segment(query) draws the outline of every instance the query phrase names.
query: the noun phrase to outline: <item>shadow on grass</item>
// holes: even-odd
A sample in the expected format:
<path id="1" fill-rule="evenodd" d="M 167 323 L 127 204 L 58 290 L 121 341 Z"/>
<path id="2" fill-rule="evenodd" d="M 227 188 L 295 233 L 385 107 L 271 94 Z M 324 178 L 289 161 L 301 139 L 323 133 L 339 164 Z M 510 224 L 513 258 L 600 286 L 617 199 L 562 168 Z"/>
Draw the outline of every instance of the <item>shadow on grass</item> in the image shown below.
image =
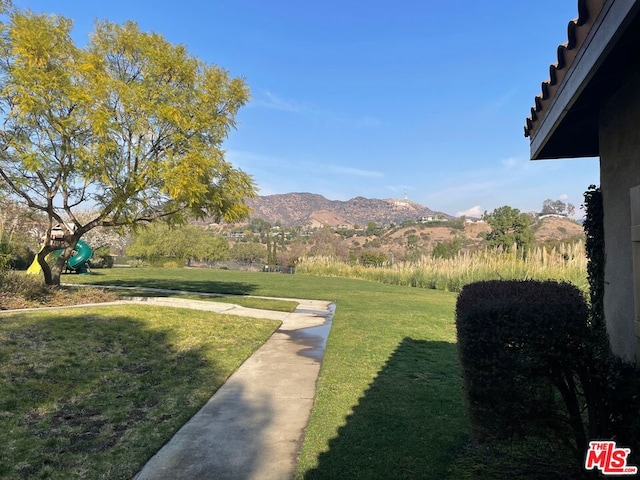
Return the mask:
<path id="1" fill-rule="evenodd" d="M 337 437 L 330 441 L 329 450 L 319 456 L 319 465 L 305 475 L 304 479 L 390 479 L 445 478 L 449 467 L 467 438 L 468 425 L 463 401 L 459 363 L 455 344 L 404 338 L 398 345 L 339 431 Z"/>
<path id="2" fill-rule="evenodd" d="M 111 276 L 107 276 L 105 280 L 100 279 L 101 273 L 93 273 L 88 277 L 88 282 L 94 285 L 119 286 L 152 288 L 203 293 L 210 293 L 236 295 L 249 295 L 256 291 L 257 286 L 253 284 L 241 282 L 226 282 L 210 280 L 199 280 L 172 278 L 168 279 L 152 278 L 147 279 L 141 278 L 136 278 L 135 280 L 121 279 L 115 279 Z"/>
<path id="3" fill-rule="evenodd" d="M 37 478 L 95 478 L 130 479 L 144 464 L 206 401 L 223 383 L 234 367 L 220 367 L 209 349 L 201 345 L 177 348 L 173 331 L 155 327 L 128 316 L 91 315 L 91 313 L 59 315 L 51 318 L 17 315 L 0 317 L 0 443 L 3 447 L 0 453 L 0 477 L 8 479 Z M 261 417 L 269 417 L 271 407 L 265 403 Z M 257 459 L 244 458 L 250 471 Z"/>

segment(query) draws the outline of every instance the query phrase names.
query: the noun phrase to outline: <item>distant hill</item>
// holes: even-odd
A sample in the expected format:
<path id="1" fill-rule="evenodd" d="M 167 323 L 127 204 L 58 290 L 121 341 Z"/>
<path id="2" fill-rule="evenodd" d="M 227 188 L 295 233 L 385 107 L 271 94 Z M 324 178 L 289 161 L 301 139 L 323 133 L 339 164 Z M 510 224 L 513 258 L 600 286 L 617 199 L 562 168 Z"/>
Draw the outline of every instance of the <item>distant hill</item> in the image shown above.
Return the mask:
<path id="1" fill-rule="evenodd" d="M 483 222 L 476 223 L 466 223 L 462 229 L 451 225 L 419 224 L 387 230 L 380 235 L 360 235 L 344 238 L 338 236 L 342 251 L 351 253 L 357 256 L 368 248 L 384 253 L 390 258 L 401 260 L 406 258 L 408 241 L 412 237 L 416 249 L 421 253 L 429 255 L 437 243 L 459 240 L 463 251 L 477 251 L 483 248 L 483 235 L 491 231 L 490 224 Z M 553 246 L 565 242 L 573 243 L 578 240 L 584 240 L 584 234 L 581 226 L 576 222 L 567 218 L 545 218 L 536 221 L 533 226 L 536 244 Z"/>
<path id="2" fill-rule="evenodd" d="M 273 224 L 277 222 L 286 227 L 310 225 L 319 226 L 323 224 L 333 227 L 341 225 L 355 225 L 366 226 L 370 221 L 382 226 L 387 226 L 393 223 L 398 225 L 407 220 L 416 220 L 422 217 L 433 217 L 440 214 L 447 219 L 453 218 L 441 212 L 437 212 L 419 204 L 405 199 L 370 199 L 362 197 L 358 197 L 345 201 L 329 200 L 321 195 L 309 193 L 289 193 L 257 197 L 247 202 L 253 211 L 251 217 L 263 219 Z"/>

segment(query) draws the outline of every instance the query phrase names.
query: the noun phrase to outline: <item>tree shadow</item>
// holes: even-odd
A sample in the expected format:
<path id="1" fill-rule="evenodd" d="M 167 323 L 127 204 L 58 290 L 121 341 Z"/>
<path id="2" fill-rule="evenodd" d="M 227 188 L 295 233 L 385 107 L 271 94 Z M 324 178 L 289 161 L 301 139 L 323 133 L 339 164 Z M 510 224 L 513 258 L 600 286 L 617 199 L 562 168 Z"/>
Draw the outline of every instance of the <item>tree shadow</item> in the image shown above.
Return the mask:
<path id="1" fill-rule="evenodd" d="M 89 309 L 81 313 L 58 314 L 47 319 L 30 315 L 0 316 L 0 444 L 5 446 L 0 456 L 0 478 L 95 478 L 130 479 L 141 469 L 146 461 L 159 450 L 186 421 L 190 419 L 226 380 L 233 368 L 219 365 L 214 356 L 201 345 L 177 346 L 174 331 L 153 326 L 127 316 L 92 315 Z M 269 417 L 269 404 L 264 404 L 261 417 Z M 258 458 L 244 458 L 249 470 Z"/>
<path id="2" fill-rule="evenodd" d="M 99 286 L 113 286 L 149 288 L 162 289 L 174 291 L 184 291 L 198 293 L 207 293 L 237 295 L 249 295 L 256 291 L 257 285 L 244 282 L 232 282 L 209 280 L 184 280 L 176 278 L 167 279 L 153 278 L 148 279 L 138 278 L 134 280 L 124 279 L 116 279 L 109 277 L 104 280 L 99 280 L 100 273 L 92 273 L 91 284 Z"/>
<path id="3" fill-rule="evenodd" d="M 462 391 L 462 383 L 456 345 L 451 343 L 416 340 L 407 337 L 400 342 L 363 396 L 329 445 L 329 450 L 319 456 L 319 465 L 305 475 L 304 479 L 390 479 L 445 478 L 450 464 L 466 441 L 468 433 L 468 424 Z"/>
<path id="4" fill-rule="evenodd" d="M 273 414 L 273 402 L 270 396 L 255 397 L 247 393 L 245 386 L 239 382 L 232 385 L 225 385 L 203 408 L 198 414 L 189 420 L 161 450 L 144 467 L 134 478 L 138 480 L 173 479 L 193 479 L 240 480 L 258 478 L 263 465 L 267 464 L 278 452 L 273 450 L 273 445 L 265 439 L 264 430 L 270 425 Z"/>

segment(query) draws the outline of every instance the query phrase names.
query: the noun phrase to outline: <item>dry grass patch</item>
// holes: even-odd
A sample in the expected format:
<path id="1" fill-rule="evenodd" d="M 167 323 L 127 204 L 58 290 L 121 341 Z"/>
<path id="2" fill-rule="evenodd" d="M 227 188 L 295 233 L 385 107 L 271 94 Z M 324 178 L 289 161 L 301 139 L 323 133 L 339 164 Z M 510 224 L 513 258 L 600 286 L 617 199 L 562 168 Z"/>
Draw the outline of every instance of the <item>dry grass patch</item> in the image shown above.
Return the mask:
<path id="1" fill-rule="evenodd" d="M 117 300 L 117 296 L 113 293 L 99 289 L 88 289 L 73 287 L 54 287 L 45 285 L 41 276 L 26 275 L 22 272 L 0 272 L 0 310 L 6 310 L 43 307 L 44 306 L 63 306 L 107 302 Z"/>

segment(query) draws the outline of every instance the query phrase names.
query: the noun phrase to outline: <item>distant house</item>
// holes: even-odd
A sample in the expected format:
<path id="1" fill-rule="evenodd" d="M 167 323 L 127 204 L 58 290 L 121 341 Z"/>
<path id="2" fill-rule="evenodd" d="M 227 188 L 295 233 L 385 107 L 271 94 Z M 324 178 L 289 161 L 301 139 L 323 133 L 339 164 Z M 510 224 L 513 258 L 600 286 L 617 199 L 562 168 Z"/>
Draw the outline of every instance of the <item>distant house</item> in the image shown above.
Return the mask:
<path id="1" fill-rule="evenodd" d="M 242 240 L 245 238 L 245 234 L 241 232 L 231 232 L 226 235 L 227 238 L 231 239 Z"/>
<path id="2" fill-rule="evenodd" d="M 551 218 L 569 218 L 567 214 L 551 213 L 538 213 L 536 214 L 538 219 Z"/>
<path id="3" fill-rule="evenodd" d="M 530 138 L 532 160 L 577 157 L 600 157 L 600 178 L 604 207 L 605 249 L 606 258 L 604 304 L 607 327 L 614 352 L 627 359 L 640 359 L 640 90 L 640 0 L 580 0 L 578 4 L 579 17 L 568 24 L 568 43 L 558 46 L 558 62 L 550 67 L 550 79 L 542 84 L 542 93 L 536 97 L 530 116 L 526 121 L 525 136 Z"/>
<path id="4" fill-rule="evenodd" d="M 435 214 L 437 215 L 423 216 L 419 218 L 418 222 L 423 224 L 428 223 L 446 221 L 447 219 L 446 215 L 440 214 Z"/>

